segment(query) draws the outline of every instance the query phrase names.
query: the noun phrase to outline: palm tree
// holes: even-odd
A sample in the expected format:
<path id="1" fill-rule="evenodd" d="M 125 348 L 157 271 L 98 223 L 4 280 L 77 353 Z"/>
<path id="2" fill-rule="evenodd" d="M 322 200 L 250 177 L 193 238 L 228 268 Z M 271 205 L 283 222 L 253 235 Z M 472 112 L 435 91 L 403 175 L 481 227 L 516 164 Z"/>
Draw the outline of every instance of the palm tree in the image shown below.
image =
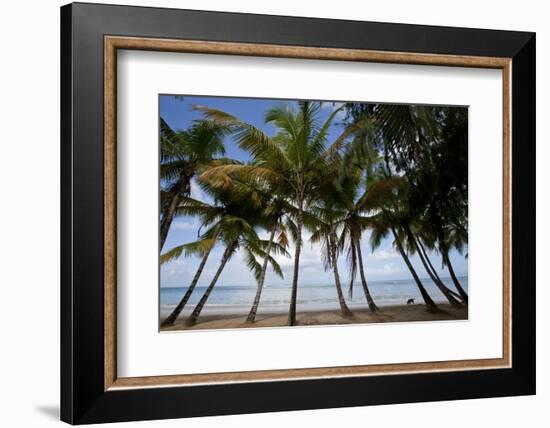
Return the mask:
<path id="1" fill-rule="evenodd" d="M 370 311 L 375 312 L 379 310 L 371 294 L 367 282 L 363 262 L 361 245 L 362 233 L 370 227 L 369 218 L 363 215 L 363 208 L 359 205 L 358 194 L 364 181 L 365 191 L 369 183 L 369 178 L 373 173 L 373 168 L 380 161 L 373 146 L 372 122 L 366 120 L 364 125 L 357 127 L 352 140 L 345 153 L 340 172 L 339 182 L 340 192 L 340 203 L 344 210 L 344 217 L 340 220 L 341 228 L 341 234 L 339 240 L 339 246 L 342 250 L 347 247 L 347 260 L 349 267 L 350 275 L 349 296 L 353 298 L 353 287 L 358 269 L 359 271 L 361 283 Z"/>
<path id="2" fill-rule="evenodd" d="M 168 317 L 160 324 L 164 327 L 173 325 L 188 302 L 201 276 L 209 256 L 218 239 L 219 231 L 221 227 L 225 212 L 224 208 L 199 201 L 187 197 L 182 200 L 178 209 L 180 215 L 200 215 L 202 219 L 202 223 L 203 227 L 214 223 L 212 227 L 197 241 L 177 246 L 162 255 L 160 259 L 161 264 L 177 259 L 183 254 L 187 257 L 194 255 L 201 255 L 201 261 L 193 278 L 185 294 Z"/>
<path id="3" fill-rule="evenodd" d="M 257 176 L 278 186 L 293 190 L 289 199 L 296 211 L 294 220 L 296 225 L 295 246 L 292 288 L 289 311 L 288 324 L 293 326 L 296 321 L 296 307 L 300 256 L 302 244 L 302 235 L 304 210 L 311 201 L 317 197 L 319 184 L 326 180 L 327 172 L 331 173 L 331 165 L 340 161 L 339 151 L 344 144 L 350 132 L 346 131 L 329 146 L 327 140 L 330 127 L 340 109 L 336 109 L 325 121 L 320 121 L 321 102 L 300 101 L 297 112 L 288 105 L 269 109 L 265 116 L 265 122 L 274 125 L 277 133 L 271 138 L 257 128 L 221 111 L 202 107 L 196 107 L 202 111 L 207 119 L 226 126 L 231 126 L 238 145 L 243 149 L 249 151 L 254 160 L 254 165 L 230 165 L 218 167 L 225 173 L 233 173 L 243 177 Z M 212 168 L 212 175 L 216 169 Z"/>
<path id="4" fill-rule="evenodd" d="M 363 118 L 355 122 L 348 128 L 351 132 L 351 140 L 346 149 L 340 168 L 338 183 L 340 189 L 339 196 L 341 205 L 345 212 L 344 217 L 340 220 L 341 232 L 338 245 L 342 251 L 347 247 L 347 260 L 349 267 L 350 275 L 349 296 L 353 298 L 353 287 L 358 269 L 362 286 L 370 311 L 375 312 L 379 310 L 371 294 L 367 282 L 363 262 L 361 243 L 362 234 L 369 226 L 369 218 L 363 215 L 362 210 L 358 203 L 358 194 L 364 181 L 364 187 L 368 185 L 369 177 L 380 160 L 374 144 L 376 137 L 372 119 L 367 115 Z"/>
<path id="5" fill-rule="evenodd" d="M 429 275 L 451 304 L 458 304 L 455 296 L 467 303 L 467 296 L 453 272 L 451 276 L 458 291 L 458 295 L 445 286 L 433 266 L 419 236 L 423 231 L 411 232 L 412 224 L 422 220 L 422 226 L 435 231 L 435 237 L 445 265 L 452 271 L 448 255 L 450 246 L 445 244 L 446 232 L 450 225 L 465 232 L 467 223 L 467 109 L 430 106 L 349 104 L 348 109 L 348 116 L 356 123 L 369 118 L 375 123 L 376 133 L 375 143 L 384 160 L 387 174 L 403 177 L 408 185 L 407 200 L 403 205 L 407 212 L 406 219 L 401 213 L 400 218 L 402 230 L 395 230 L 394 236 L 402 234 L 402 243 L 408 246 L 408 250 L 417 254 Z M 464 233 L 465 241 L 468 233 Z"/>
<path id="6" fill-rule="evenodd" d="M 287 225 L 292 231 L 296 228 L 289 215 L 296 210 L 286 201 L 285 195 L 289 192 L 272 182 L 263 180 L 261 176 L 239 174 L 239 170 L 228 173 L 227 168 L 213 168 L 207 169 L 199 178 L 213 188 L 231 192 L 244 198 L 248 198 L 254 205 L 262 209 L 262 216 L 263 227 L 270 233 L 261 270 L 257 283 L 257 288 L 254 300 L 247 318 L 247 323 L 254 322 L 258 310 L 268 265 L 268 259 L 273 249 L 286 250 L 289 243 L 287 231 Z M 245 166 L 242 162 L 234 161 L 230 164 Z M 278 232 L 277 242 L 274 237 Z"/>
<path id="7" fill-rule="evenodd" d="M 422 229 L 428 229 L 430 243 L 435 241 L 443 259 L 443 264 L 447 266 L 453 282 L 462 301 L 467 303 L 468 297 L 455 275 L 449 257 L 449 249 L 456 245 L 460 252 L 463 245 L 467 244 L 468 180 L 467 174 L 468 150 L 468 122 L 467 109 L 427 106 L 386 106 L 379 109 L 378 116 L 385 137 L 386 147 L 398 169 L 404 172 L 410 185 L 409 207 L 411 207 L 413 217 L 421 220 Z M 450 290 L 446 289 L 422 247 L 422 239 L 417 239 L 416 246 L 421 260 L 427 267 L 428 273 L 432 272 L 433 277 L 451 303 L 457 304 L 450 295 L 457 295 Z M 450 239 L 457 239 L 452 243 L 448 243 Z"/>
<path id="8" fill-rule="evenodd" d="M 310 242 L 321 246 L 321 254 L 325 270 L 332 269 L 340 308 L 343 318 L 349 318 L 353 317 L 353 313 L 346 304 L 342 289 L 338 267 L 338 255 L 340 251 L 337 230 L 340 219 L 344 216 L 344 212 L 333 204 L 330 200 L 336 193 L 325 193 L 326 199 L 320 202 L 315 206 L 311 207 L 307 213 L 305 213 L 306 227 L 312 231 Z"/>
<path id="9" fill-rule="evenodd" d="M 225 154 L 223 139 L 228 129 L 213 122 L 205 121 L 197 121 L 187 130 L 177 132 L 171 129 L 165 120 L 161 118 L 160 128 L 161 150 L 161 158 L 160 173 L 162 186 L 161 197 L 160 229 L 159 233 L 160 239 L 160 250 L 163 249 L 169 230 L 178 206 L 182 199 L 189 196 L 191 192 L 191 182 L 194 176 L 205 166 L 210 164 L 215 157 Z"/>
<path id="10" fill-rule="evenodd" d="M 276 243 L 267 243 L 258 237 L 255 227 L 265 225 L 266 221 L 264 208 L 258 195 L 249 188 L 240 184 L 228 186 L 215 186 L 208 178 L 208 174 L 204 173 L 198 178 L 203 188 L 215 201 L 216 206 L 221 207 L 223 212 L 217 225 L 217 239 L 226 246 L 219 266 L 209 285 L 188 319 L 186 321 L 186 326 L 194 325 L 197 321 L 201 312 L 227 263 L 239 249 L 243 249 L 246 259 L 247 267 L 253 272 L 257 283 L 260 279 L 262 267 L 255 257 L 262 257 L 271 264 L 276 274 L 283 276 L 280 267 L 271 255 L 265 253 L 268 246 L 286 255 L 286 251 Z"/>
<path id="11" fill-rule="evenodd" d="M 460 283 L 455 273 L 450 260 L 448 253 L 444 252 L 443 255 L 443 263 L 448 269 L 451 278 L 461 298 L 465 305 L 468 305 L 468 295 Z"/>
<path id="12" fill-rule="evenodd" d="M 438 242 L 438 247 L 443 259 L 443 265 L 447 267 L 452 281 L 462 300 L 467 306 L 468 302 L 468 295 L 460 283 L 456 275 L 449 256 L 450 248 L 454 247 L 462 255 L 465 244 L 467 246 L 467 232 L 462 228 L 458 228 L 451 226 L 446 228 L 442 238 Z"/>
<path id="13" fill-rule="evenodd" d="M 425 269 L 432 281 L 449 302 L 452 306 L 460 306 L 460 302 L 453 296 L 453 292 L 447 288 L 436 272 L 422 244 L 412 231 L 410 226 L 408 224 L 403 227 L 406 233 L 406 237 L 409 244 L 409 250 L 412 254 L 417 253 Z"/>
<path id="14" fill-rule="evenodd" d="M 408 206 L 412 222 L 406 233 L 413 252 L 417 252 L 421 261 L 430 277 L 451 304 L 458 305 L 457 297 L 467 304 L 467 295 L 453 273 L 450 273 L 458 294 L 447 288 L 443 283 L 433 266 L 422 242 L 426 242 L 431 250 L 438 249 L 442 256 L 444 265 L 450 262 L 448 255 L 453 244 L 447 244 L 449 230 L 454 229 L 463 241 L 458 244 L 460 248 L 467 240 L 467 111 L 463 109 L 440 107 L 416 107 L 394 106 L 392 110 L 386 107 L 383 115 L 385 119 L 384 134 L 391 152 L 391 158 L 407 179 L 409 186 Z M 400 130 L 397 125 L 388 125 L 397 111 L 403 120 Z M 412 233 L 411 228 L 417 229 Z"/>
<path id="15" fill-rule="evenodd" d="M 395 225 L 397 222 L 388 212 L 384 211 L 382 217 L 382 221 L 377 224 L 377 228 L 379 228 L 378 233 L 385 233 L 382 231 L 389 229 L 394 237 L 394 245 L 402 257 L 416 284 L 420 292 L 429 313 L 430 312 L 439 312 L 439 309 L 423 285 L 410 260 L 403 243 L 404 238 L 400 236 L 396 226 Z M 376 238 L 370 242 L 380 242 L 379 238 Z M 375 248 L 377 244 L 373 244 L 373 248 Z"/>
<path id="16" fill-rule="evenodd" d="M 262 270 L 261 266 L 257 260 L 256 256 L 264 257 L 264 259 L 270 262 L 275 272 L 282 277 L 283 275 L 279 265 L 272 257 L 266 254 L 264 241 L 260 240 L 254 228 L 254 213 L 253 215 L 240 217 L 232 215 L 226 217 L 223 225 L 220 229 L 220 235 L 226 246 L 219 266 L 215 273 L 213 278 L 189 317 L 184 323 L 188 326 L 193 326 L 198 320 L 200 315 L 224 268 L 233 255 L 241 248 L 245 251 L 247 266 L 253 271 L 257 281 L 259 281 Z"/>
<path id="17" fill-rule="evenodd" d="M 372 313 L 380 310 L 375 303 L 368 286 L 364 269 L 361 245 L 362 234 L 370 225 L 370 218 L 361 215 L 359 206 L 354 201 L 349 201 L 346 210 L 345 217 L 341 220 L 342 230 L 339 242 L 341 247 L 348 245 L 347 258 L 350 269 L 350 285 L 349 289 L 350 297 L 352 296 L 354 279 L 359 269 L 360 279 L 367 303 Z"/>
<path id="18" fill-rule="evenodd" d="M 439 283 L 440 287 L 444 288 L 443 293 L 447 292 L 456 298 L 461 300 L 462 303 L 467 304 L 467 294 L 462 288 L 455 275 L 449 259 L 449 249 L 451 246 L 451 239 L 457 239 L 456 243 L 458 251 L 462 252 L 463 246 L 463 242 L 459 242 L 459 238 L 452 238 L 452 234 L 449 227 L 445 228 L 445 236 L 442 241 L 439 234 L 433 224 L 424 219 L 415 222 L 414 226 L 416 238 L 416 246 L 420 256 L 424 259 L 433 279 Z M 443 282 L 430 259 L 427 249 L 431 252 L 436 254 L 440 254 L 442 258 L 442 267 L 447 266 L 452 278 L 454 276 L 453 284 L 457 289 L 458 293 L 448 288 Z"/>
<path id="19" fill-rule="evenodd" d="M 292 220 L 288 216 L 285 220 L 285 212 L 290 208 L 284 199 L 276 197 L 268 201 L 265 208 L 264 215 L 267 221 L 269 231 L 269 238 L 267 246 L 265 250 L 266 256 L 264 258 L 259 278 L 257 282 L 257 288 L 252 306 L 247 317 L 246 323 L 254 323 L 259 306 L 267 269 L 268 265 L 268 259 L 275 244 L 275 236 L 278 232 L 278 243 L 281 248 L 286 250 L 289 242 L 286 225 L 291 224 Z"/>
<path id="20" fill-rule="evenodd" d="M 195 254 L 202 255 L 201 261 L 197 270 L 186 292 L 178 304 L 171 313 L 161 324 L 162 328 L 173 325 L 178 317 L 185 307 L 191 296 L 202 273 L 212 249 L 214 247 L 216 240 L 211 238 L 207 239 L 202 240 L 180 246 L 181 251 L 187 256 L 193 255 Z M 168 255 L 164 260 L 168 261 L 170 259 Z"/>
<path id="21" fill-rule="evenodd" d="M 365 192 L 357 202 L 360 209 L 367 212 L 376 212 L 370 218 L 369 222 L 371 233 L 370 241 L 373 251 L 381 244 L 383 238 L 391 233 L 394 239 L 393 244 L 403 259 L 417 286 L 429 312 L 437 312 L 439 309 L 425 288 L 409 258 L 404 243 L 407 236 L 403 233 L 404 227 L 409 222 L 407 215 L 403 213 L 403 203 L 405 199 L 406 183 L 401 177 L 388 176 L 388 172 L 382 170 L 370 176 L 368 180 Z"/>
<path id="22" fill-rule="evenodd" d="M 164 326 L 173 325 L 175 321 L 189 300 L 201 275 L 212 249 L 218 241 L 227 241 L 232 229 L 241 227 L 247 221 L 242 218 L 245 214 L 250 218 L 260 221 L 263 208 L 260 201 L 253 197 L 250 188 L 245 192 L 241 189 L 229 189 L 217 187 L 199 177 L 199 182 L 206 193 L 214 199 L 213 203 L 199 201 L 189 197 L 183 197 L 174 214 L 180 216 L 199 216 L 201 221 L 201 228 L 208 227 L 207 231 L 203 233 L 198 241 L 184 244 L 175 247 L 161 256 L 161 263 L 165 263 L 182 256 L 200 255 L 202 258 L 196 273 L 183 297 L 175 308 L 162 324 Z M 260 247 L 265 245 L 264 241 L 258 240 L 259 247 L 248 246 L 249 253 L 247 253 L 249 267 L 259 279 L 258 268 L 253 253 L 264 255 Z M 269 257 L 269 252 L 264 259 L 271 262 L 277 274 L 282 275 L 281 270 L 273 259 Z M 284 252 L 280 246 L 271 244 L 268 247 L 273 247 L 280 253 Z M 232 256 L 231 252 L 225 262 Z M 249 236 L 255 235 L 249 232 Z"/>

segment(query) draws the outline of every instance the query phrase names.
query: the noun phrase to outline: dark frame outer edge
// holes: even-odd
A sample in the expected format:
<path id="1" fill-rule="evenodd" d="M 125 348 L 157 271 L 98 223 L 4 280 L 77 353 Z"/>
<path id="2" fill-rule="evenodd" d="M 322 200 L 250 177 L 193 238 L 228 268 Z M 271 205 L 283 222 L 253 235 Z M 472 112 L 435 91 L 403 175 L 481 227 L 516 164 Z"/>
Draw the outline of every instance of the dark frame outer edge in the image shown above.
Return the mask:
<path id="1" fill-rule="evenodd" d="M 61 190 L 60 205 L 60 249 L 61 253 L 60 262 L 61 291 L 60 316 L 61 339 L 60 344 L 60 404 L 60 416 L 62 420 L 70 423 L 74 422 L 73 378 L 72 319 L 73 302 L 72 277 L 72 119 L 72 102 L 73 98 L 72 87 L 72 10 L 68 7 L 62 7 L 60 13 L 61 30 L 60 39 L 60 80 L 61 93 L 60 98 L 61 111 L 60 121 L 61 143 L 60 152 L 61 160 L 60 186 Z"/>
<path id="2" fill-rule="evenodd" d="M 525 384 L 525 387 L 535 393 L 536 387 L 536 227 L 536 37 L 533 33 L 528 41 L 513 58 L 512 65 L 512 143 L 512 182 L 512 207 L 517 207 L 512 212 L 512 339 L 512 360 L 513 368 Z"/>

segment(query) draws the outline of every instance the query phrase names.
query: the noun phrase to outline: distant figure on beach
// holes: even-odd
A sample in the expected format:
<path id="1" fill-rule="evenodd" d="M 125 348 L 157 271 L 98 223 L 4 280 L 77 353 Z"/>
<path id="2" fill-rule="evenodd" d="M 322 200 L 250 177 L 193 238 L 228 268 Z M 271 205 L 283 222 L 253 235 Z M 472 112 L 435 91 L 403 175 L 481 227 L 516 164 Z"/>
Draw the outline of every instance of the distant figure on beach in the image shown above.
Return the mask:
<path id="1" fill-rule="evenodd" d="M 414 298 L 411 298 L 407 300 L 407 305 L 414 304 Z"/>

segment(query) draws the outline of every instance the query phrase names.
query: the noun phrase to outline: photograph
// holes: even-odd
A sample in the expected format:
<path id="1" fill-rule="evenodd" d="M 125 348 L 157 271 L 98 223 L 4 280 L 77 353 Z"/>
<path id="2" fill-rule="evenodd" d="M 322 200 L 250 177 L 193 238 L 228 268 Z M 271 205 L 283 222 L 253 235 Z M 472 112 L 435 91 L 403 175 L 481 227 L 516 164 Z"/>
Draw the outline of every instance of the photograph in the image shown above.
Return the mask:
<path id="1" fill-rule="evenodd" d="M 159 200 L 160 298 L 159 319 L 160 331 L 408 322 L 468 320 L 468 106 L 451 106 L 332 101 L 250 98 L 163 94 L 159 96 Z"/>

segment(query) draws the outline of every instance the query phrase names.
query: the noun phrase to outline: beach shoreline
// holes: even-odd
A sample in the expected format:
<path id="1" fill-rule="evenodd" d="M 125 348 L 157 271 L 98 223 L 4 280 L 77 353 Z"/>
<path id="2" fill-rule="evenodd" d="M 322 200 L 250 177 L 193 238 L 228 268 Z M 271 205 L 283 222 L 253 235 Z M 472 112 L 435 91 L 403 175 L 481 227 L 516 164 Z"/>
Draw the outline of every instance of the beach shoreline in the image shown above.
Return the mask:
<path id="1" fill-rule="evenodd" d="M 436 313 L 431 313 L 426 310 L 426 306 L 422 304 L 413 304 L 411 305 L 403 305 L 383 306 L 378 313 L 372 313 L 366 308 L 353 310 L 353 318 L 344 318 L 338 309 L 324 310 L 317 310 L 297 313 L 297 326 L 315 326 L 365 324 L 410 322 L 425 321 L 452 321 L 468 319 L 468 308 L 464 306 L 460 307 L 454 307 L 448 304 L 439 304 L 438 306 L 441 311 Z M 186 316 L 181 316 L 173 326 L 160 328 L 164 332 L 173 331 L 234 329 L 247 328 L 257 328 L 282 327 L 287 326 L 287 313 L 258 313 L 255 323 L 246 323 L 247 314 L 229 314 L 207 315 L 201 316 L 196 325 L 190 327 L 185 325 Z"/>

